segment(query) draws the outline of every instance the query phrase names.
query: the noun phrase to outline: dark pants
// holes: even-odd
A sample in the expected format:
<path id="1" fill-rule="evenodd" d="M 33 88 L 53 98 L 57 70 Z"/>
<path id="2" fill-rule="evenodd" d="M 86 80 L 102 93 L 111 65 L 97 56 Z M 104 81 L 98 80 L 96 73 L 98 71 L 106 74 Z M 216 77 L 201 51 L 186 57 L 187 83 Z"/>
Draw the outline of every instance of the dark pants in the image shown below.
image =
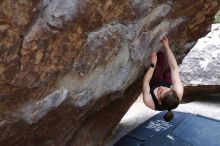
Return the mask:
<path id="1" fill-rule="evenodd" d="M 153 76 L 151 80 L 151 84 L 152 83 L 159 81 L 165 81 L 171 84 L 172 84 L 171 76 L 171 72 L 169 67 L 166 65 L 165 54 L 161 52 L 158 52 L 157 55 L 157 62 L 155 70 L 153 74 Z"/>

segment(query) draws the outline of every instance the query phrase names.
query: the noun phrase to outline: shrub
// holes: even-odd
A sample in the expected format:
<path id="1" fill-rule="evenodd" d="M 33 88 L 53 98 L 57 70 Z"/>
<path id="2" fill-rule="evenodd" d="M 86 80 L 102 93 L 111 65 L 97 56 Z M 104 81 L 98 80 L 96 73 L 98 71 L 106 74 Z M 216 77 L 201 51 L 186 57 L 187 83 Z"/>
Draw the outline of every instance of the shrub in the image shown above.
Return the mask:
<path id="1" fill-rule="evenodd" d="M 220 16 L 215 16 L 214 23 L 220 23 Z"/>

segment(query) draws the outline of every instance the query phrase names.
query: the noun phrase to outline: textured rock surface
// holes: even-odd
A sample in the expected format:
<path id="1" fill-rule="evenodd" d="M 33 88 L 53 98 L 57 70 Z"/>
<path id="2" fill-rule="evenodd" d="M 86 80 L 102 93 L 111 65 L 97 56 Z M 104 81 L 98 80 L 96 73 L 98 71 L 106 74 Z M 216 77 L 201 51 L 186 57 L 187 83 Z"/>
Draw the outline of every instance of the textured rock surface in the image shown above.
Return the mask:
<path id="1" fill-rule="evenodd" d="M 212 94 L 220 94 L 220 40 L 220 24 L 213 24 L 212 27 L 212 31 L 204 37 L 199 40 L 197 44 L 193 47 L 186 57 L 184 58 L 182 63 L 180 66 L 180 72 L 181 78 L 185 85 L 184 99 L 187 101 L 188 100 L 193 100 L 200 96 L 212 96 Z"/>
<path id="2" fill-rule="evenodd" d="M 220 11 L 218 11 L 216 15 L 216 16 L 220 16 Z"/>
<path id="3" fill-rule="evenodd" d="M 162 45 L 158 42 L 164 35 L 168 35 L 175 54 L 180 62 L 199 38 L 207 33 L 207 28 L 211 23 L 213 17 L 220 5 L 220 0 L 205 1 L 197 0 L 193 5 L 191 0 L 182 1 L 142 0 L 79 0 L 20 0 L 16 1 L 10 0 L 1 0 L 0 5 L 0 132 L 0 145 L 42 146 L 61 145 L 89 145 L 93 146 L 102 145 L 108 137 L 125 112 L 138 96 L 141 89 L 142 76 L 145 67 L 150 64 L 147 60 L 149 53 L 153 50 L 160 50 Z"/>
<path id="4" fill-rule="evenodd" d="M 203 38 L 201 38 L 195 47 L 194 46 L 185 58 L 184 58 L 182 63 L 180 66 L 180 72 L 181 78 L 184 82 L 185 85 L 220 85 L 220 33 L 220 24 L 213 24 L 212 27 L 212 31 Z"/>

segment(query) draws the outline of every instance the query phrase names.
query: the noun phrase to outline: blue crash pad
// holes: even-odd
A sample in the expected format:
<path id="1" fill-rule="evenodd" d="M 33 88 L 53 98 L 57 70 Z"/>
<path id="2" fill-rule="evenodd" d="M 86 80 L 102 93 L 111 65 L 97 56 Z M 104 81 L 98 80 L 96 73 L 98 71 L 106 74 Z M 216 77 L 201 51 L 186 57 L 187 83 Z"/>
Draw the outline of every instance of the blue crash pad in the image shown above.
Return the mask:
<path id="1" fill-rule="evenodd" d="M 220 146 L 220 121 L 208 118 L 203 116 L 198 115 L 190 118 L 179 125 L 178 128 L 174 129 L 171 133 L 174 135 L 178 136 L 185 140 L 190 142 L 197 146 L 202 146 L 200 145 L 207 146 Z"/>
<path id="2" fill-rule="evenodd" d="M 188 113 L 174 112 L 174 119 L 170 122 L 166 122 L 162 119 L 165 112 L 161 112 L 150 119 L 141 124 L 117 142 L 114 146 L 198 146 L 202 145 L 207 146 L 220 146 L 220 121 L 208 118 L 203 116 L 190 114 Z"/>

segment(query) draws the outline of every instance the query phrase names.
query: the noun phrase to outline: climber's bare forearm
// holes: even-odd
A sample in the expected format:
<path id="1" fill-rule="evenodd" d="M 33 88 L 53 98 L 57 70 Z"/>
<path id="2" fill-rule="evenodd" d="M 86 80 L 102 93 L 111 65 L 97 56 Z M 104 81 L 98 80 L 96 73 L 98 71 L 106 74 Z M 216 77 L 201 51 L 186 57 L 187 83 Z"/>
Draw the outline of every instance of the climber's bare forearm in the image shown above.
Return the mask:
<path id="1" fill-rule="evenodd" d="M 154 68 L 150 67 L 146 73 L 144 77 L 144 84 L 146 83 L 150 84 L 149 83 L 152 77 L 154 72 Z"/>
<path id="2" fill-rule="evenodd" d="M 177 62 L 173 53 L 169 46 L 165 46 L 166 53 L 168 58 L 169 65 L 171 70 L 177 69 L 178 67 Z"/>

